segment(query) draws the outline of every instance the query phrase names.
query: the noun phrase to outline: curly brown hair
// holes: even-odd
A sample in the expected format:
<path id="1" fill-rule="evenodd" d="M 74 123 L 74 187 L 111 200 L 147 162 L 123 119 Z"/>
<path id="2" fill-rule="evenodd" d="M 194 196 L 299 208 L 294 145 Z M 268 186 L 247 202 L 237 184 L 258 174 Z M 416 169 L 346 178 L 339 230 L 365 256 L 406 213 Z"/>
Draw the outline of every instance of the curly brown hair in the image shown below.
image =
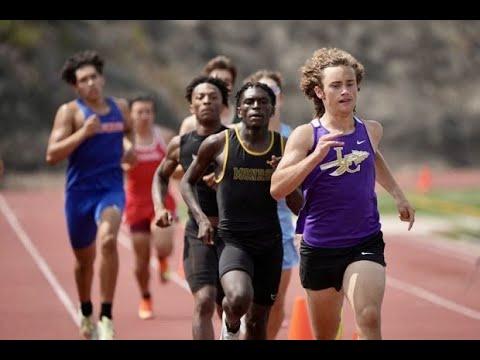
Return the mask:
<path id="1" fill-rule="evenodd" d="M 233 63 L 231 59 L 223 55 L 220 55 L 215 57 L 208 61 L 208 62 L 203 69 L 203 73 L 208 76 L 209 76 L 212 71 L 216 69 L 223 69 L 227 70 L 231 73 L 232 77 L 232 83 L 235 83 L 236 78 L 237 74 L 237 69 L 235 65 Z"/>
<path id="2" fill-rule="evenodd" d="M 314 90 L 316 86 L 320 86 L 323 90 L 323 70 L 328 67 L 340 66 L 342 65 L 352 67 L 355 73 L 356 77 L 357 86 L 359 86 L 365 74 L 364 66 L 348 52 L 337 48 L 320 48 L 314 52 L 311 58 L 306 61 L 304 66 L 301 69 L 301 75 L 300 88 L 307 97 L 313 100 L 315 109 L 315 116 L 319 118 L 324 114 L 325 110 L 323 101 L 317 97 Z"/>

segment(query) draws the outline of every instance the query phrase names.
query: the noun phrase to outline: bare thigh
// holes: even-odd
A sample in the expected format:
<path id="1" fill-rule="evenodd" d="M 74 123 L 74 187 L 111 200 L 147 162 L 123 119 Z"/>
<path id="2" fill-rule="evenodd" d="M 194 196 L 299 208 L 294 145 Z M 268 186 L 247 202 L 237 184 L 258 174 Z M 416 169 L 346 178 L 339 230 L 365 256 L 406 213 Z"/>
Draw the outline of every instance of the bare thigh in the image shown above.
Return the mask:
<path id="1" fill-rule="evenodd" d="M 106 208 L 102 211 L 101 216 L 100 223 L 98 227 L 97 238 L 103 241 L 105 237 L 109 238 L 113 236 L 115 240 L 117 236 L 121 222 L 121 213 L 116 207 L 112 206 Z"/>
<path id="2" fill-rule="evenodd" d="M 306 289 L 309 310 L 314 334 L 317 339 L 335 339 L 340 322 L 342 305 L 344 296 L 343 291 L 337 291 L 332 287 L 327 289 L 317 290 L 312 290 Z"/>
<path id="3" fill-rule="evenodd" d="M 349 265 L 344 273 L 343 284 L 343 288 L 346 296 L 356 315 L 357 313 L 368 307 L 375 307 L 379 312 L 383 299 L 385 287 L 385 268 L 380 264 L 370 261 L 357 261 Z"/>

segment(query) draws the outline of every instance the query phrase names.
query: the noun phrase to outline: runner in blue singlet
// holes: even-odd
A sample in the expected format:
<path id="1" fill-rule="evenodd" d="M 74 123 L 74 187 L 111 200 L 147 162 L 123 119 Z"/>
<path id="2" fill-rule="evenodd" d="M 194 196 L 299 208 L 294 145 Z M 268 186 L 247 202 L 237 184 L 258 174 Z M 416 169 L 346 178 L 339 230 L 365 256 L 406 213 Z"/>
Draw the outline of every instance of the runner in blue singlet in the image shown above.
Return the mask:
<path id="1" fill-rule="evenodd" d="M 121 162 L 134 162 L 134 157 L 130 149 L 124 152 L 124 137 L 126 146 L 132 146 L 131 127 L 127 102 L 122 99 L 115 99 L 103 96 L 104 78 L 102 74 L 104 61 L 95 51 L 84 51 L 74 55 L 66 61 L 62 71 L 62 78 L 76 90 L 78 98 L 59 107 L 55 118 L 48 145 L 46 157 L 47 162 L 52 165 L 68 158 L 68 164 L 66 176 L 65 211 L 69 238 L 76 259 L 75 268 L 75 277 L 80 303 L 80 334 L 86 338 L 112 339 L 114 335 L 112 319 L 112 306 L 118 270 L 117 236 L 125 201 Z M 96 238 L 99 242 L 100 268 L 100 285 L 101 309 L 97 327 L 92 315 L 91 289 L 96 251 Z"/>

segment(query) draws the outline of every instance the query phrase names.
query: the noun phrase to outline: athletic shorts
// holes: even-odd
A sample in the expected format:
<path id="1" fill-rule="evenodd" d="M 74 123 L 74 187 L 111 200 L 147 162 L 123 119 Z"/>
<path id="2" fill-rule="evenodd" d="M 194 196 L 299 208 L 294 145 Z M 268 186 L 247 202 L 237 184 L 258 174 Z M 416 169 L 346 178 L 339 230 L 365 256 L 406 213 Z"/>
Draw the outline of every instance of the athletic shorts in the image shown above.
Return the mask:
<path id="1" fill-rule="evenodd" d="M 129 225 L 130 234 L 131 233 L 148 233 L 148 235 L 151 231 L 151 221 L 152 221 L 150 217 L 147 217 L 134 223 Z"/>
<path id="2" fill-rule="evenodd" d="M 241 245 L 242 241 L 241 237 L 236 237 L 231 232 L 228 238 L 224 239 L 225 243 L 225 247 L 222 253 L 219 266 L 220 278 L 229 271 L 238 270 L 245 271 L 251 277 L 254 293 L 253 303 L 264 306 L 272 306 L 277 295 L 281 276 L 283 255 L 283 247 L 281 239 L 281 234 L 271 235 L 262 235 L 270 237 L 267 241 L 271 242 L 269 246 L 260 250 Z M 261 243 L 266 241 L 261 236 L 255 239 L 249 238 L 248 241 Z M 279 240 L 272 243 L 271 240 L 272 236 L 276 236 Z"/>
<path id="3" fill-rule="evenodd" d="M 364 260 L 372 261 L 385 267 L 384 250 L 385 245 L 381 231 L 366 238 L 360 243 L 352 247 L 334 248 L 317 248 L 309 246 L 302 240 L 300 248 L 300 276 L 302 285 L 305 289 L 316 290 L 320 290 L 334 287 L 338 292 L 342 287 L 344 274 L 347 267 L 354 262 Z"/>
<path id="4" fill-rule="evenodd" d="M 185 233 L 184 239 L 184 250 L 183 254 L 184 268 L 186 279 L 192 293 L 196 292 L 203 287 L 207 285 L 215 286 L 217 289 L 217 297 L 216 301 L 220 306 L 224 295 L 219 276 L 219 262 L 220 256 L 224 248 L 224 243 L 218 236 L 217 231 L 215 231 L 214 245 L 206 245 L 198 238 Z"/>
<path id="5" fill-rule="evenodd" d="M 102 213 L 107 207 L 115 207 L 122 214 L 125 204 L 125 197 L 123 189 L 112 191 L 67 191 L 65 199 L 65 212 L 69 237 L 72 248 L 79 249 L 87 247 L 95 241 L 97 230 L 97 224 L 100 222 Z"/>
<path id="6" fill-rule="evenodd" d="M 125 222 L 129 227 L 131 232 L 139 232 L 150 233 L 150 225 L 155 216 L 153 201 L 140 201 L 127 194 L 125 212 Z M 176 204 L 174 199 L 170 193 L 167 193 L 165 201 L 167 210 L 171 212 L 173 218 L 176 218 Z"/>

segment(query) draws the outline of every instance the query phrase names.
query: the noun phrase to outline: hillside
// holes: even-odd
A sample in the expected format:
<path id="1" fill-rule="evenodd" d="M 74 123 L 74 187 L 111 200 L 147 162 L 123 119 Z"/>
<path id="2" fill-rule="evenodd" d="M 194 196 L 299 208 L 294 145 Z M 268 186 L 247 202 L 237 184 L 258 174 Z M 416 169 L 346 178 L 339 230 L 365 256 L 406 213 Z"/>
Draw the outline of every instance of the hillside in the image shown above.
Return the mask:
<path id="1" fill-rule="evenodd" d="M 398 165 L 415 166 L 427 162 L 440 166 L 478 166 L 480 150 L 480 123 L 477 119 L 480 114 L 480 37 L 480 21 L 258 21 L 152 21 L 15 21 L 1 20 L 0 25 L 0 115 L 1 123 L 0 150 L 7 167 L 17 170 L 43 170 L 45 147 L 56 109 L 75 94 L 60 80 L 59 72 L 66 57 L 79 50 L 94 49 L 106 58 L 107 94 L 128 98 L 139 91 L 150 91 L 157 97 L 159 108 L 158 122 L 177 130 L 181 120 L 189 111 L 182 93 L 188 81 L 199 72 L 206 61 L 217 54 L 225 54 L 235 61 L 240 70 L 238 86 L 246 75 L 260 68 L 269 68 L 281 71 L 285 78 L 286 103 L 283 110 L 284 120 L 294 126 L 311 120 L 313 108 L 299 91 L 299 69 L 315 49 L 326 46 L 335 46 L 349 51 L 366 66 L 366 78 L 361 88 L 358 114 L 363 118 L 379 120 L 385 127 L 385 135 L 382 148 L 388 159 Z"/>

